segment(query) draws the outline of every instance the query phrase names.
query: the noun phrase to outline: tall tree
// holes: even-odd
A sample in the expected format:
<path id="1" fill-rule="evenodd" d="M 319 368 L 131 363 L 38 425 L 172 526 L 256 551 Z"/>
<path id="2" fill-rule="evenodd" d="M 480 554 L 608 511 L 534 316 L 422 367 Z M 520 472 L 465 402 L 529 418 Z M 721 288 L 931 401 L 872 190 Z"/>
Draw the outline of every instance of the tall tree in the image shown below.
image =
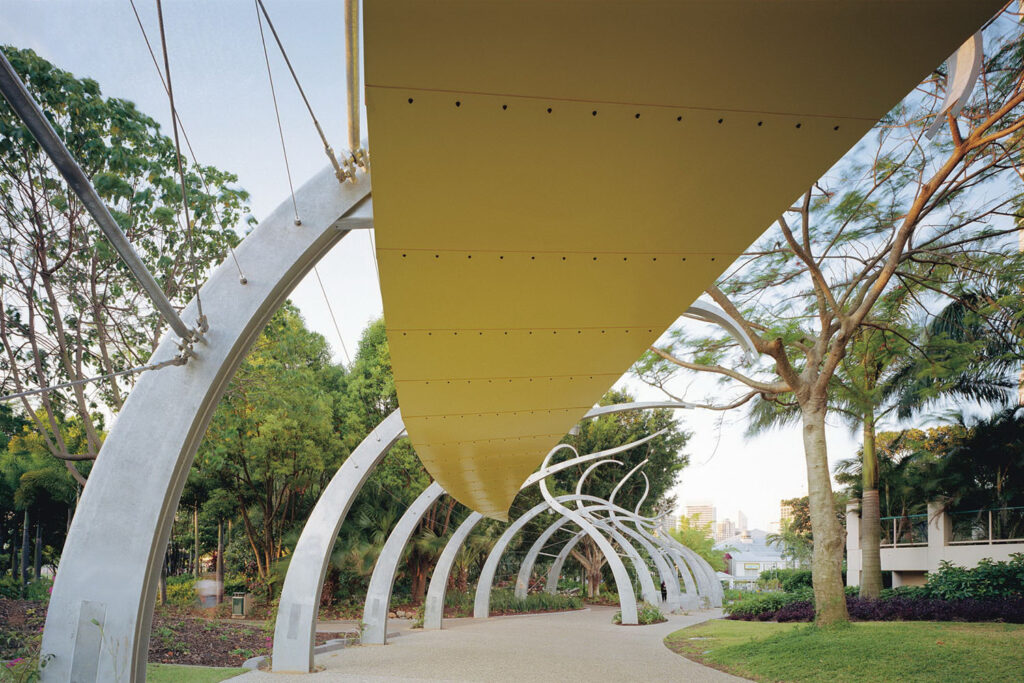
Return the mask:
<path id="1" fill-rule="evenodd" d="M 710 373 L 739 384 L 744 390 L 739 399 L 793 402 L 799 407 L 815 543 L 812 565 L 817 623 L 822 625 L 848 620 L 841 573 L 844 537 L 833 513 L 825 425 L 832 383 L 851 343 L 883 295 L 897 286 L 911 287 L 920 297 L 942 297 L 973 277 L 1019 268 L 1015 236 L 1018 226 L 1003 217 L 1012 212 L 1016 197 L 1005 189 L 1019 180 L 1024 82 L 1020 24 L 1007 16 L 992 23 L 985 34 L 987 57 L 982 70 L 981 84 L 957 119 L 947 114 L 942 134 L 932 142 L 924 138 L 925 127 L 935 118 L 947 84 L 944 72 L 934 73 L 897 107 L 839 165 L 780 216 L 770 230 L 706 293 L 742 325 L 764 362 L 740 369 L 728 360 L 726 344 L 720 337 L 697 339 L 675 333 L 637 368 L 645 379 L 661 387 L 679 369 Z M 697 353 L 693 360 L 686 359 L 686 350 Z"/>
<path id="2" fill-rule="evenodd" d="M 145 363 L 167 327 L 51 162 L 4 100 L 0 102 L 0 292 L 4 301 L 0 319 L 0 355 L 5 373 L 0 384 L 4 394 L 112 373 Z M 233 187 L 237 177 L 212 167 L 185 164 L 192 226 L 181 224 L 182 195 L 175 173 L 174 143 L 160 132 L 158 124 L 124 99 L 104 98 L 97 83 L 60 70 L 30 50 L 1 47 L 8 58 L 171 301 L 182 306 L 191 296 L 211 262 L 218 262 L 239 239 L 233 228 L 243 211 L 246 193 Z M 133 380 L 128 376 L 22 399 L 24 414 L 31 419 L 51 455 L 66 461 L 69 471 L 84 482 L 72 463 L 95 458 L 102 442 L 95 415 L 120 409 Z M 75 414 L 85 430 L 86 440 L 74 449 L 64 442 L 58 424 L 61 417 Z"/>
<path id="3" fill-rule="evenodd" d="M 246 535 L 254 553 L 259 577 L 269 579 L 273 563 L 281 556 L 285 529 L 301 519 L 318 494 L 323 471 L 336 469 L 341 454 L 333 426 L 332 398 L 325 387 L 324 370 L 329 362 L 329 348 L 321 335 L 308 331 L 295 307 L 287 303 L 272 318 L 232 381 L 214 415 L 197 457 L 197 470 L 206 477 L 216 477 L 235 497 Z"/>

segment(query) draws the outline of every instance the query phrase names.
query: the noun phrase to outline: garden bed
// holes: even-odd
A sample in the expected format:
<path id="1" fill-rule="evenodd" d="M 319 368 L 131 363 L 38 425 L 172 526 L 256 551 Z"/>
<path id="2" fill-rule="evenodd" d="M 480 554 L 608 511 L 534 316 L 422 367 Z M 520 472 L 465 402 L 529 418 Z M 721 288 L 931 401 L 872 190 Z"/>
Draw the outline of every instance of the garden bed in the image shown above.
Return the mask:
<path id="1" fill-rule="evenodd" d="M 237 667 L 253 656 L 270 654 L 273 624 L 268 622 L 263 626 L 232 622 L 216 618 L 202 618 L 183 608 L 158 608 L 154 616 L 149 647 L 148 662 L 226 667 Z M 0 599 L 0 661 L 30 657 L 38 646 L 39 638 L 45 621 L 46 603 L 35 601 Z M 316 644 L 320 645 L 338 635 L 333 633 L 316 633 Z"/>

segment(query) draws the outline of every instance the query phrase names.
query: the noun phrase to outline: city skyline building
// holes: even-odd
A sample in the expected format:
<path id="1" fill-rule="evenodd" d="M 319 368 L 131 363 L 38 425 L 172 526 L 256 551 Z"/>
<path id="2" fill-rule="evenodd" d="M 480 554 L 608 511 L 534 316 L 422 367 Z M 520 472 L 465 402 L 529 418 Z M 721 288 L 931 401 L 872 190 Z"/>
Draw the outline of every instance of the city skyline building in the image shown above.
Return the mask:
<path id="1" fill-rule="evenodd" d="M 692 525 L 697 527 L 710 526 L 712 534 L 714 530 L 714 525 L 717 520 L 717 514 L 715 506 L 710 503 L 699 503 L 685 506 L 685 515 Z"/>

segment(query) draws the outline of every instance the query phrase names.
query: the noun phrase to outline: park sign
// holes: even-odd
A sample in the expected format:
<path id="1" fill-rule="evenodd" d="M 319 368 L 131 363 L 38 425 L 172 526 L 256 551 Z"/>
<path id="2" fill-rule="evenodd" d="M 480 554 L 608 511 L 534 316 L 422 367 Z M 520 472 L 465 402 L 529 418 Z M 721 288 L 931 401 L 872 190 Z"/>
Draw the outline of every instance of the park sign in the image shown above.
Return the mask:
<path id="1" fill-rule="evenodd" d="M 373 207 L 384 308 L 399 401 L 410 438 L 427 470 L 451 495 L 475 510 L 502 520 L 521 484 L 545 454 L 663 332 L 798 197 L 912 89 L 999 10 L 1004 0 L 927 0 L 816 2 L 801 0 L 637 1 L 463 0 L 366 2 L 364 26 L 367 107 L 373 172 Z"/>

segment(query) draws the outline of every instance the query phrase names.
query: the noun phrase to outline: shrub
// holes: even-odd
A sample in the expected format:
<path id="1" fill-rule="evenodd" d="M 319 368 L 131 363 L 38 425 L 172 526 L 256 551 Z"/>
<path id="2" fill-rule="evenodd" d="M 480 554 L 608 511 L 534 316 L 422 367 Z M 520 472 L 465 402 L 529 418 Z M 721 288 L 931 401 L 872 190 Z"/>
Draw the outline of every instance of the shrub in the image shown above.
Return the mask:
<path id="1" fill-rule="evenodd" d="M 748 620 L 753 619 L 762 619 L 763 614 L 765 619 L 772 618 L 776 612 L 792 602 L 813 600 L 810 591 L 804 590 L 793 592 L 778 592 L 750 594 L 726 606 L 725 611 L 731 618 Z"/>
<path id="2" fill-rule="evenodd" d="M 412 629 L 421 629 L 424 627 L 425 617 L 425 604 L 421 604 L 417 609 L 415 618 L 412 623 L 410 627 Z"/>
<path id="3" fill-rule="evenodd" d="M 445 595 L 445 607 L 454 609 L 459 614 L 471 615 L 473 611 L 475 596 L 472 591 L 463 592 L 455 590 L 448 590 Z"/>
<path id="4" fill-rule="evenodd" d="M 25 599 L 40 602 L 48 602 L 52 588 L 53 582 L 47 578 L 40 578 L 27 583 L 25 591 Z"/>
<path id="5" fill-rule="evenodd" d="M 1013 553 L 1009 561 L 994 561 L 989 558 L 982 559 L 975 568 L 968 569 L 946 562 L 942 562 L 938 571 L 930 574 L 926 586 L 930 596 L 947 600 L 1008 598 L 1024 595 L 1024 553 Z"/>
<path id="6" fill-rule="evenodd" d="M 793 592 L 803 588 L 810 588 L 812 584 L 811 570 L 807 569 L 774 569 L 763 571 L 760 576 L 759 583 L 768 585 L 777 580 L 779 586 L 786 592 Z"/>
<path id="7" fill-rule="evenodd" d="M 167 604 L 184 606 L 193 604 L 197 602 L 198 598 L 195 588 L 195 579 L 189 575 L 186 581 L 179 580 L 171 581 L 171 577 L 168 578 L 167 585 Z M 179 579 L 182 577 L 173 577 Z"/>
<path id="8" fill-rule="evenodd" d="M 543 592 L 529 594 L 525 599 L 516 598 L 512 589 L 499 589 L 491 591 L 490 608 L 491 612 L 506 613 L 518 613 L 552 611 L 578 609 L 582 608 L 582 599 L 577 596 L 569 596 L 558 594 L 553 595 Z"/>
<path id="9" fill-rule="evenodd" d="M 248 592 L 248 580 L 245 574 L 238 574 L 225 574 L 223 590 L 226 598 L 237 592 Z"/>
<path id="10" fill-rule="evenodd" d="M 0 576 L 0 598 L 17 599 L 21 597 L 21 587 L 19 583 L 15 578 L 8 576 Z"/>
<path id="11" fill-rule="evenodd" d="M 902 591 L 898 589 L 876 600 L 847 595 L 846 601 L 851 620 L 858 621 L 994 621 L 1010 623 L 1024 623 L 1024 597 L 993 599 L 976 599 L 950 600 L 928 597 L 921 588 L 916 591 Z M 761 601 L 761 611 L 750 608 L 729 611 L 728 619 L 787 622 L 796 621 L 812 621 L 814 617 L 814 600 L 799 599 L 797 594 L 788 594 L 791 599 L 778 601 L 784 603 L 775 610 L 767 609 L 768 601 Z"/>
<path id="12" fill-rule="evenodd" d="M 646 602 L 642 602 L 637 605 L 638 613 L 638 625 L 648 625 L 668 621 L 658 607 Z M 621 611 L 617 611 L 613 617 L 613 623 L 621 625 L 622 619 Z"/>

